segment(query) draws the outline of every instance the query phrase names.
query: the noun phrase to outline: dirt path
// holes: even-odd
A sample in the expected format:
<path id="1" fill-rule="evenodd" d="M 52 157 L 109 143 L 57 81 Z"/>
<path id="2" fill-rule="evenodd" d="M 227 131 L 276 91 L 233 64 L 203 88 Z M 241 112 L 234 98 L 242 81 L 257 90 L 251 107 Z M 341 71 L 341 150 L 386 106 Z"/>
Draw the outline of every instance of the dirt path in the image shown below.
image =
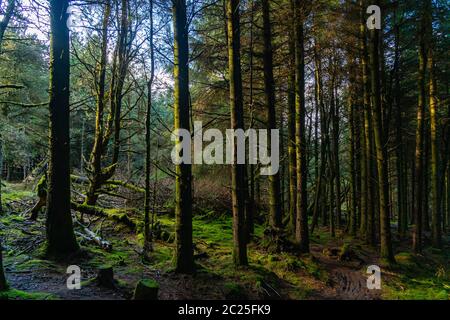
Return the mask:
<path id="1" fill-rule="evenodd" d="M 368 253 L 362 254 L 356 259 L 351 259 L 348 261 L 341 261 L 338 256 L 324 254 L 324 248 L 327 252 L 331 248 L 335 248 L 336 242 L 326 246 L 320 245 L 313 245 L 311 250 L 321 266 L 327 271 L 329 275 L 328 286 L 314 295 L 318 299 L 361 300 L 377 300 L 381 299 L 381 294 L 380 290 L 369 290 L 367 287 L 367 276 L 365 273 L 367 266 L 372 265 L 371 261 L 375 261 L 375 257 Z"/>

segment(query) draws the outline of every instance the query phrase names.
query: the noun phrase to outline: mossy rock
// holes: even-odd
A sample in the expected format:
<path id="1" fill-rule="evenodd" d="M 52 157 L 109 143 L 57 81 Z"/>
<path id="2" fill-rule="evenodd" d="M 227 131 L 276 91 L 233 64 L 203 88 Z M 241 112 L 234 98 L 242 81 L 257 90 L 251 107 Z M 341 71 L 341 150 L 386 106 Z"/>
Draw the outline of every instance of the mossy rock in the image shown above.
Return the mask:
<path id="1" fill-rule="evenodd" d="M 143 279 L 138 282 L 135 289 L 133 297 L 133 300 L 157 300 L 158 296 L 159 286 L 157 282 L 151 279 Z"/>

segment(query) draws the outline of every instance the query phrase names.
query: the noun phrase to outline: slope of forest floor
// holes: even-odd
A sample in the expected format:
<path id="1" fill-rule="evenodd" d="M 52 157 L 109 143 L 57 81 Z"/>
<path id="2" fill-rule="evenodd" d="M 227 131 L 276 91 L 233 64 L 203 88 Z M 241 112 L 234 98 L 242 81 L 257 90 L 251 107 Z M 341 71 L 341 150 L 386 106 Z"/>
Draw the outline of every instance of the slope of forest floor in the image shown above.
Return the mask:
<path id="1" fill-rule="evenodd" d="M 78 255 L 59 263 L 43 259 L 42 250 L 45 234 L 45 222 L 42 213 L 37 222 L 29 221 L 27 212 L 36 200 L 35 195 L 18 184 L 7 184 L 3 197 L 7 211 L 0 219 L 0 230 L 4 248 L 4 265 L 8 281 L 12 289 L 1 295 L 4 299 L 131 299 L 135 285 L 140 279 L 149 278 L 156 280 L 160 286 L 159 299 L 450 299 L 450 282 L 449 269 L 450 254 L 448 236 L 444 250 L 426 250 L 422 256 L 411 255 L 407 238 L 403 243 L 396 239 L 395 247 L 401 249 L 396 256 L 398 264 L 388 268 L 380 264 L 375 248 L 369 248 L 361 241 L 345 236 L 331 237 L 325 228 L 318 229 L 311 239 L 311 254 L 299 256 L 291 253 L 270 253 L 261 246 L 264 227 L 257 225 L 254 239 L 249 246 L 249 267 L 237 269 L 233 267 L 231 254 L 232 238 L 231 218 L 227 216 L 195 216 L 194 224 L 195 257 L 198 269 L 194 276 L 178 275 L 172 271 L 173 236 L 174 218 L 169 215 L 160 215 L 157 219 L 161 232 L 148 261 L 144 263 L 141 258 L 141 235 L 118 222 L 106 219 L 84 220 L 84 224 L 110 242 L 112 250 L 106 250 L 81 238 L 82 249 Z M 367 290 L 367 267 L 374 264 L 382 267 L 382 290 Z M 102 288 L 95 280 L 99 268 L 112 265 L 116 282 L 114 288 Z M 66 272 L 68 265 L 78 265 L 82 271 L 81 290 L 67 290 L 66 283 L 69 276 Z"/>

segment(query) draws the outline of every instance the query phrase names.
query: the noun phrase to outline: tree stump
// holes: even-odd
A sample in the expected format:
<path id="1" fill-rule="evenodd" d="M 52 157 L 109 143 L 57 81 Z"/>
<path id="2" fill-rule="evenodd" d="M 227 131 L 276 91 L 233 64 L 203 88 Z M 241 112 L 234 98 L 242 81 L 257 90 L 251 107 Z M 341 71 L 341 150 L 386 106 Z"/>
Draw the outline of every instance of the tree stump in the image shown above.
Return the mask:
<path id="1" fill-rule="evenodd" d="M 145 280 L 140 280 L 137 284 L 134 293 L 133 300 L 157 300 L 158 298 L 158 294 L 159 286 L 157 282 L 153 280 L 149 279 L 143 279 Z"/>
<path id="2" fill-rule="evenodd" d="M 97 278 L 96 278 L 99 285 L 104 287 L 113 289 L 115 286 L 114 275 L 112 266 L 106 265 L 100 267 L 98 273 Z"/>

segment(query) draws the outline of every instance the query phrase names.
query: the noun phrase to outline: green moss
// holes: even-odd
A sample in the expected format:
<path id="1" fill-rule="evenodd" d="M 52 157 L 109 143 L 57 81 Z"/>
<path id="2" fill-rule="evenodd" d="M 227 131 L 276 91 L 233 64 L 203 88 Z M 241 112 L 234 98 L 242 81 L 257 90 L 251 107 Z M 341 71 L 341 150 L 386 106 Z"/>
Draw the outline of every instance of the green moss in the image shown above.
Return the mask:
<path id="1" fill-rule="evenodd" d="M 11 289 L 6 291 L 0 292 L 0 300 L 55 300 L 58 298 L 57 297 L 53 295 L 48 293 L 44 293 L 36 292 L 31 293 L 19 290 L 13 289 Z"/>
<path id="2" fill-rule="evenodd" d="M 221 246 L 232 247 L 232 221 L 230 217 L 220 217 L 216 219 L 212 220 L 204 220 L 198 217 L 193 219 L 193 233 L 194 239 L 200 239 L 207 242 L 209 244 L 217 244 Z"/>
<path id="3" fill-rule="evenodd" d="M 29 198 L 33 198 L 35 197 L 34 193 L 30 190 L 27 190 L 25 186 L 24 185 L 19 183 L 15 184 L 11 183 L 5 183 L 5 187 L 3 187 L 2 192 L 2 200 L 6 203 L 14 201 L 17 201 Z"/>
<path id="4" fill-rule="evenodd" d="M 40 270 L 52 270 L 56 271 L 61 270 L 63 269 L 50 261 L 38 259 L 32 259 L 27 261 L 26 261 L 16 266 L 16 270 L 19 271 Z"/>
<path id="5" fill-rule="evenodd" d="M 119 208 L 115 208 L 113 209 L 105 209 L 104 211 L 107 215 L 107 216 L 113 220 L 124 224 L 129 227 L 133 229 L 137 229 L 138 222 L 134 218 L 129 215 L 130 212 L 134 210 L 135 209 Z"/>
<path id="6" fill-rule="evenodd" d="M 151 288 L 159 288 L 159 285 L 155 280 L 151 279 L 143 279 L 145 280 L 141 280 L 141 283 L 145 286 Z"/>
<path id="7" fill-rule="evenodd" d="M 429 252 L 424 252 L 424 256 L 416 256 L 407 252 L 401 252 L 395 256 L 397 264 L 392 270 L 393 275 L 390 280 L 385 284 L 385 288 L 383 298 L 388 299 L 426 300 L 450 300 L 450 276 L 446 267 L 448 263 L 447 257 L 440 255 L 434 255 Z"/>

